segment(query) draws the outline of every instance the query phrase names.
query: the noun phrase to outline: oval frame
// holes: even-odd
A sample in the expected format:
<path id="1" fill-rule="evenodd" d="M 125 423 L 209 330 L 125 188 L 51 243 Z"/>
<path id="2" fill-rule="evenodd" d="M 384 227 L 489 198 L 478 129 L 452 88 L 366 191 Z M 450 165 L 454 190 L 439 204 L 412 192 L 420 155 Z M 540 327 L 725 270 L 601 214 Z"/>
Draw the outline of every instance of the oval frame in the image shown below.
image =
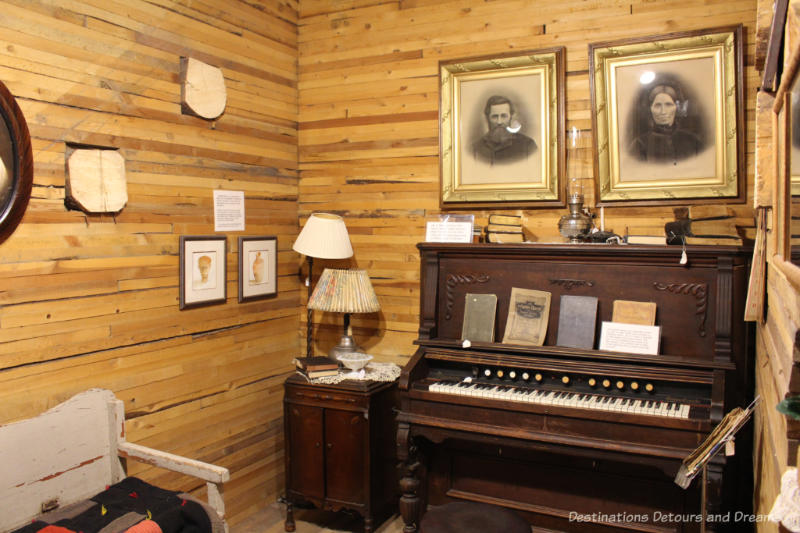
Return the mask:
<path id="1" fill-rule="evenodd" d="M 4 83 L 0 80 L 0 117 L 5 123 L 9 133 L 13 164 L 11 187 L 11 191 L 8 197 L 0 206 L 0 243 L 6 240 L 14 231 L 21 221 L 27 207 L 31 194 L 33 179 L 33 162 L 31 141 L 29 132 L 25 118 L 14 97 Z"/>

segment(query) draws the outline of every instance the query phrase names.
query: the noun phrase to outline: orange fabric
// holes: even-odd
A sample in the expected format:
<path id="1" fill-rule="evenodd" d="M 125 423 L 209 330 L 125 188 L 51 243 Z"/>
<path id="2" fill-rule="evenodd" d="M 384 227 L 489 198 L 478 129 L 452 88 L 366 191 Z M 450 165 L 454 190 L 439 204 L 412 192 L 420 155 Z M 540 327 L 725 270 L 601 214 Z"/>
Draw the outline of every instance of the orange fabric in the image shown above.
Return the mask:
<path id="1" fill-rule="evenodd" d="M 144 520 L 127 529 L 125 533 L 162 533 L 160 526 L 155 522 L 151 520 Z"/>

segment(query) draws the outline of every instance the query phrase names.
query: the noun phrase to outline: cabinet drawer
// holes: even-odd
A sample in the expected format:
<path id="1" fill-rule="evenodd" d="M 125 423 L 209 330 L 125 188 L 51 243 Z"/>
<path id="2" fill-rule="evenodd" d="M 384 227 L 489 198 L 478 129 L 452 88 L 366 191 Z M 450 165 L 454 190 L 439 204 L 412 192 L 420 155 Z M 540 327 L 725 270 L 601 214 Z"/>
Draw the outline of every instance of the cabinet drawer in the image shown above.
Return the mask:
<path id="1" fill-rule="evenodd" d="M 318 388 L 287 387 L 286 396 L 287 401 L 302 403 L 324 403 L 325 407 L 340 408 L 357 408 L 367 407 L 368 403 L 368 398 L 362 395 L 350 394 L 343 392 L 326 390 Z"/>

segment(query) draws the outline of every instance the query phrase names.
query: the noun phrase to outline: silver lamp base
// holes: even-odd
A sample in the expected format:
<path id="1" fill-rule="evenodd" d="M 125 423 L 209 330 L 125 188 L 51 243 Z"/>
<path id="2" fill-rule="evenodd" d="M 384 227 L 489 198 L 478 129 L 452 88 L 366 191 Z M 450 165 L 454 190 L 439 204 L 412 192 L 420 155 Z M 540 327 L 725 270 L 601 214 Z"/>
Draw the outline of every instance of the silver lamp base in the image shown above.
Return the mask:
<path id="1" fill-rule="evenodd" d="M 334 346 L 329 352 L 329 356 L 333 359 L 338 360 L 338 355 L 356 352 L 362 352 L 361 348 L 357 346 L 352 336 L 348 335 L 343 335 L 340 340 L 338 345 Z"/>

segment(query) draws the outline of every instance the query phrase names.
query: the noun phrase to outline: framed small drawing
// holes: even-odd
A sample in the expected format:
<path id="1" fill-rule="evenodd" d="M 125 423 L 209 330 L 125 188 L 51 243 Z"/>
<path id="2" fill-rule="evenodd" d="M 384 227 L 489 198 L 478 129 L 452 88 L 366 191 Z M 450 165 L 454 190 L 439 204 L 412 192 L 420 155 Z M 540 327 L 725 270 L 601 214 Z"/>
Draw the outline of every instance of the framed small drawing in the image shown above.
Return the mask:
<path id="1" fill-rule="evenodd" d="M 441 207 L 487 208 L 565 206 L 562 180 L 564 163 L 564 88 L 565 64 L 563 47 L 496 56 L 464 59 L 440 63 L 440 143 Z"/>
<path id="2" fill-rule="evenodd" d="M 592 116 L 595 134 L 594 159 L 599 205 L 685 204 L 694 201 L 744 202 L 745 189 L 742 80 L 742 26 L 672 34 L 589 45 Z"/>
<path id="3" fill-rule="evenodd" d="M 180 236 L 180 309 L 225 302 L 226 298 L 226 238 L 222 236 Z"/>
<path id="4" fill-rule="evenodd" d="M 277 292 L 276 276 L 277 266 L 277 238 L 273 236 L 240 236 L 238 240 L 239 273 L 238 278 L 238 303 L 275 296 Z"/>

